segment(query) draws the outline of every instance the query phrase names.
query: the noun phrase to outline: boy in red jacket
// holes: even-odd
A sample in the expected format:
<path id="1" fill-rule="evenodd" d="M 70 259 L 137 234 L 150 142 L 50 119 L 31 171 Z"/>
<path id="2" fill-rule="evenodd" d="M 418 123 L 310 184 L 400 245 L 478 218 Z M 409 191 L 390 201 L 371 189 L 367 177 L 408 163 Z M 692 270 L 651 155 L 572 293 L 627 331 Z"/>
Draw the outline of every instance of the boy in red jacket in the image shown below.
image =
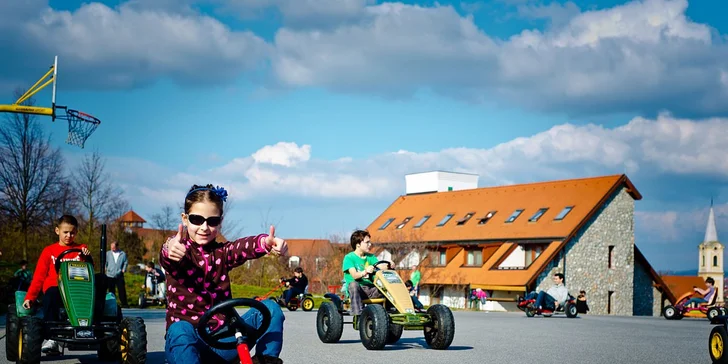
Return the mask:
<path id="1" fill-rule="evenodd" d="M 58 279 L 55 264 L 56 258 L 64 251 L 70 249 L 81 249 L 83 255 L 91 255 L 85 244 L 75 244 L 78 227 L 78 223 L 75 217 L 68 215 L 63 215 L 58 221 L 55 231 L 59 237 L 59 241 L 44 248 L 37 263 L 34 275 L 22 306 L 28 310 L 38 297 L 41 290 L 43 291 L 43 315 L 45 321 L 60 321 L 59 314 L 62 303 L 58 286 Z M 53 340 L 47 340 L 43 345 L 42 349 L 43 353 L 60 354 L 59 344 Z M 78 261 L 82 259 L 77 252 L 66 254 L 63 261 Z"/>

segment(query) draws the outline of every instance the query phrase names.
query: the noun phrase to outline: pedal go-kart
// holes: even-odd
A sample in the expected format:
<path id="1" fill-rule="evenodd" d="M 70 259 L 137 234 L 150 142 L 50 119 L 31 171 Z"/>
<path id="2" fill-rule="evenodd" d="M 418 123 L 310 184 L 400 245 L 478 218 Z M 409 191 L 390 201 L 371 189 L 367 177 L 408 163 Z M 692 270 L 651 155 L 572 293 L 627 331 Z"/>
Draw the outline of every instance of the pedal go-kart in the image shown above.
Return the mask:
<path id="1" fill-rule="evenodd" d="M 269 299 L 274 301 L 282 307 L 286 307 L 290 311 L 296 311 L 300 306 L 303 311 L 311 311 L 314 307 L 313 295 L 307 292 L 293 296 L 288 304 L 285 303 L 284 292 L 285 283 L 281 282 L 280 284 L 262 296 L 255 296 L 254 299 L 260 301 L 264 299 Z M 276 291 L 279 291 L 279 295 L 270 297 L 269 296 Z"/>
<path id="2" fill-rule="evenodd" d="M 344 322 L 344 317 L 353 315 L 343 307 L 349 304 L 348 299 L 342 300 L 340 296 L 329 292 L 323 296 L 329 300 L 321 304 L 317 316 L 317 332 L 321 341 L 325 343 L 335 343 L 339 341 L 343 332 L 343 324 L 353 324 L 353 329 L 359 331 L 362 344 L 369 350 L 381 350 L 388 344 L 394 344 L 399 340 L 404 330 L 423 330 L 426 342 L 432 349 L 443 350 L 448 348 L 454 339 L 455 327 L 454 318 L 450 309 L 446 305 L 437 304 L 429 307 L 426 312 L 416 311 L 408 291 L 400 277 L 388 261 L 379 261 L 375 265 L 387 263 L 389 269 L 381 270 L 376 267 L 373 278 L 373 282 L 385 298 L 363 299 L 364 309 L 358 318 L 354 316 L 352 322 Z"/>
<path id="3" fill-rule="evenodd" d="M 6 322 L 6 359 L 11 362 L 22 363 L 39 363 L 42 357 L 41 346 L 45 339 L 55 340 L 62 345 L 63 351 L 96 350 L 101 361 L 114 361 L 126 364 L 140 364 L 146 362 L 147 346 L 147 337 L 145 323 L 141 317 L 123 317 L 121 308 L 117 304 L 115 296 L 111 293 L 106 293 L 106 281 L 103 273 L 94 274 L 93 257 L 81 255 L 81 249 L 73 248 L 64 251 L 57 257 L 54 267 L 58 275 L 58 285 L 63 303 L 63 307 L 60 312 L 60 321 L 45 322 L 41 317 L 36 316 L 37 309 L 26 310 L 21 306 L 26 292 L 17 292 L 16 297 L 16 304 L 9 305 Z M 104 259 L 106 255 L 106 226 L 102 224 L 102 234 L 100 248 L 101 266 L 105 265 Z M 63 261 L 64 257 L 71 253 L 78 253 L 85 261 Z"/>
<path id="4" fill-rule="evenodd" d="M 541 315 L 545 317 L 550 317 L 557 313 L 565 313 L 568 318 L 573 318 L 577 317 L 578 313 L 576 305 L 576 298 L 569 294 L 564 305 L 560 305 L 554 310 L 546 310 L 534 307 L 536 299 L 527 299 L 520 298 L 517 305 L 518 308 L 525 312 L 527 317 L 533 317 L 537 315 Z"/>
<path id="5" fill-rule="evenodd" d="M 222 302 L 209 309 L 200 319 L 197 325 L 197 331 L 201 339 L 211 346 L 222 350 L 237 349 L 240 364 L 253 364 L 250 351 L 254 346 L 259 338 L 267 331 L 271 321 L 271 314 L 267 307 L 258 300 L 245 298 L 239 298 Z M 258 310 L 262 314 L 263 318 L 260 325 L 257 329 L 246 324 L 237 312 L 234 307 L 245 306 Z M 225 316 L 225 324 L 221 327 L 214 331 L 208 330 L 210 319 L 219 314 Z M 229 340 L 235 336 L 235 341 Z"/>
<path id="6" fill-rule="evenodd" d="M 704 316 L 711 320 L 720 315 L 726 315 L 727 313 L 725 307 L 716 306 L 717 294 L 714 294 L 710 302 L 704 303 L 699 303 L 697 307 L 686 307 L 687 301 L 697 293 L 693 291 L 684 294 L 677 299 L 675 305 L 668 305 L 663 308 L 663 316 L 669 320 L 681 320 L 684 316 L 695 317 L 702 317 Z"/>
<path id="7" fill-rule="evenodd" d="M 138 304 L 140 309 L 148 306 L 159 305 L 163 305 L 166 307 L 167 302 L 166 299 L 165 282 L 160 282 L 155 274 L 147 274 L 145 278 L 145 283 L 139 295 Z"/>

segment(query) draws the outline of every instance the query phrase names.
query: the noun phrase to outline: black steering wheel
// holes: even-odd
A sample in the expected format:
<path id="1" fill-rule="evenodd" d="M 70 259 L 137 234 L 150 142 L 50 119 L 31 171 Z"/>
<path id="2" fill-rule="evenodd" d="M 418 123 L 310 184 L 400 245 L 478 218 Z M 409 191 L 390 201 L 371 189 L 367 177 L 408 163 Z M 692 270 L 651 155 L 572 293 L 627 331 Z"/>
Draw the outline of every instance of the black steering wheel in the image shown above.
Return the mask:
<path id="1" fill-rule="evenodd" d="M 66 250 L 59 254 L 59 255 L 56 259 L 54 264 L 57 275 L 58 274 L 60 270 L 60 265 L 61 263 L 63 258 L 67 255 L 71 253 L 77 252 L 80 255 L 84 256 L 84 260 L 90 262 L 93 266 L 94 264 L 93 257 L 89 255 L 84 255 L 82 249 L 76 248 L 72 248 Z"/>
<path id="2" fill-rule="evenodd" d="M 238 330 L 245 338 L 246 343 L 251 350 L 257 341 L 267 330 L 271 321 L 271 314 L 268 308 L 261 302 L 253 299 L 243 298 L 238 298 L 222 302 L 209 309 L 200 319 L 197 325 L 197 330 L 201 339 L 209 345 L 215 348 L 224 350 L 231 349 L 235 349 L 237 345 L 236 341 L 222 342 L 221 340 L 233 337 Z M 246 306 L 257 310 L 262 314 L 263 318 L 259 328 L 253 327 L 245 323 L 234 308 L 240 306 Z M 214 316 L 219 314 L 224 314 L 226 319 L 222 327 L 212 332 L 208 331 L 208 323 Z"/>
<path id="3" fill-rule="evenodd" d="M 375 266 L 375 272 L 378 270 L 380 270 L 378 266 L 379 264 L 383 264 L 386 263 L 388 267 L 389 270 L 393 270 L 392 264 L 390 261 L 386 260 L 381 260 L 376 263 L 375 262 L 374 268 Z"/>

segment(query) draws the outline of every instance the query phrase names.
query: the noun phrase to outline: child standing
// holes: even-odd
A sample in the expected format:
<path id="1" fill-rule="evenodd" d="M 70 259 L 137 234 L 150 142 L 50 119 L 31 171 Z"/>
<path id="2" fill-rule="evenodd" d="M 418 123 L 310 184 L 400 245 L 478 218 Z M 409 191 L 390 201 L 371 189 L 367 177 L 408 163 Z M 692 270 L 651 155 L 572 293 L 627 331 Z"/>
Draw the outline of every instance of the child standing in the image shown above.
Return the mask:
<path id="1" fill-rule="evenodd" d="M 55 232 L 59 237 L 59 241 L 44 248 L 40 256 L 29 288 L 22 307 L 29 310 L 42 290 L 43 294 L 42 302 L 43 306 L 42 313 L 45 321 L 60 321 L 59 312 L 63 304 L 58 287 L 58 279 L 55 267 L 56 258 L 64 251 L 70 249 L 81 249 L 83 255 L 91 255 L 85 244 L 76 244 L 75 240 L 78 229 L 78 223 L 76 218 L 70 215 L 64 215 L 58 220 Z M 60 348 L 57 342 L 53 340 L 47 340 L 42 346 L 42 352 L 52 354 L 60 354 Z M 66 254 L 63 261 L 77 261 L 81 260 L 78 252 Z"/>
<path id="2" fill-rule="evenodd" d="M 219 243 L 215 241 L 223 219 L 223 204 L 228 194 L 222 187 L 193 185 L 184 200 L 184 210 L 177 234 L 165 243 L 160 252 L 160 264 L 166 271 L 168 307 L 166 317 L 167 328 L 165 348 L 167 363 L 192 363 L 230 361 L 238 357 L 237 350 L 219 350 L 206 345 L 197 334 L 196 327 L 201 316 L 214 305 L 232 298 L 229 271 L 251 259 L 257 259 L 268 254 L 285 255 L 288 249 L 285 241 L 274 236 L 275 230 L 272 225 L 269 234 L 245 237 L 231 242 Z M 270 328 L 257 340 L 254 364 L 283 363 L 278 357 L 282 349 L 284 316 L 280 306 L 271 300 L 263 300 L 263 304 L 271 311 Z M 256 310 L 250 309 L 241 317 L 249 326 L 258 327 L 263 316 Z M 216 325 L 215 329 L 225 324 L 217 316 L 212 322 Z"/>

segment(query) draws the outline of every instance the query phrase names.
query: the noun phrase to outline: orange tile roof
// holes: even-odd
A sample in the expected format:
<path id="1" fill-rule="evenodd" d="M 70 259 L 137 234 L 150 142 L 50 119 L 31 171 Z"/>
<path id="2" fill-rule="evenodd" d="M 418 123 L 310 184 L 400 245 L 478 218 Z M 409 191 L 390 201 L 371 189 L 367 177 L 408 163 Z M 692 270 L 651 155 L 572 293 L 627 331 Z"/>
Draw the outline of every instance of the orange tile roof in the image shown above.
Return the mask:
<path id="1" fill-rule="evenodd" d="M 367 227 L 375 244 L 385 246 L 412 243 L 427 243 L 445 246 L 450 243 L 447 255 L 448 264 L 444 267 L 422 267 L 423 283 L 434 284 L 467 284 L 493 288 L 507 286 L 515 290 L 523 289 L 533 282 L 562 248 L 620 186 L 625 186 L 634 199 L 638 200 L 642 197 L 626 175 L 607 176 L 515 185 L 400 196 L 373 222 Z M 537 259 L 526 269 L 498 269 L 499 265 L 518 244 L 526 242 L 539 242 L 547 245 Z M 464 267 L 467 252 L 453 243 L 465 244 L 478 242 L 483 248 L 483 265 L 479 267 Z M 528 221 L 540 208 L 548 208 L 536 222 Z M 573 207 L 563 219 L 558 221 L 554 219 L 567 206 Z M 513 222 L 506 222 L 516 209 L 524 210 Z M 486 223 L 480 225 L 478 221 L 492 211 L 497 211 Z M 435 226 L 448 214 L 453 214 L 452 218 L 442 227 Z M 414 227 L 426 215 L 432 216 L 419 227 Z M 386 228 L 379 230 L 391 218 L 395 218 Z M 401 229 L 396 229 L 406 218 L 410 218 Z M 467 215 L 471 215 L 468 221 L 457 223 Z"/>
<path id="2" fill-rule="evenodd" d="M 499 240 L 562 238 L 568 236 L 613 189 L 626 182 L 634 199 L 641 199 L 641 195 L 624 175 L 609 176 L 536 183 L 401 196 L 367 227 L 374 242 Z M 529 223 L 529 219 L 541 208 L 549 208 L 538 221 Z M 553 220 L 566 206 L 574 206 L 562 221 Z M 516 220 L 510 223 L 505 222 L 517 208 L 524 210 Z M 485 224 L 480 225 L 479 220 L 491 211 L 496 211 L 495 215 Z M 455 214 L 443 227 L 435 226 L 448 214 Z M 414 227 L 422 217 L 428 215 L 432 216 L 420 228 Z M 456 222 L 471 212 L 475 214 L 461 226 Z M 402 229 L 395 229 L 406 217 L 413 217 Z M 378 229 L 391 218 L 395 219 L 383 230 Z"/>
<path id="3" fill-rule="evenodd" d="M 675 276 L 665 275 L 661 277 L 665 284 L 671 295 L 669 299 L 672 304 L 675 304 L 676 298 L 681 296 L 686 293 L 692 292 L 693 286 L 696 286 L 701 288 L 705 288 L 705 284 L 704 279 L 698 276 Z"/>
<path id="4" fill-rule="evenodd" d="M 326 239 L 285 239 L 288 246 L 288 256 L 296 256 L 300 257 L 311 256 L 320 257 L 329 255 L 333 249 L 331 242 Z"/>
<path id="5" fill-rule="evenodd" d="M 142 218 L 142 217 L 132 210 L 131 210 L 122 215 L 118 220 L 118 221 L 125 222 L 141 222 L 145 224 L 146 220 Z"/>

